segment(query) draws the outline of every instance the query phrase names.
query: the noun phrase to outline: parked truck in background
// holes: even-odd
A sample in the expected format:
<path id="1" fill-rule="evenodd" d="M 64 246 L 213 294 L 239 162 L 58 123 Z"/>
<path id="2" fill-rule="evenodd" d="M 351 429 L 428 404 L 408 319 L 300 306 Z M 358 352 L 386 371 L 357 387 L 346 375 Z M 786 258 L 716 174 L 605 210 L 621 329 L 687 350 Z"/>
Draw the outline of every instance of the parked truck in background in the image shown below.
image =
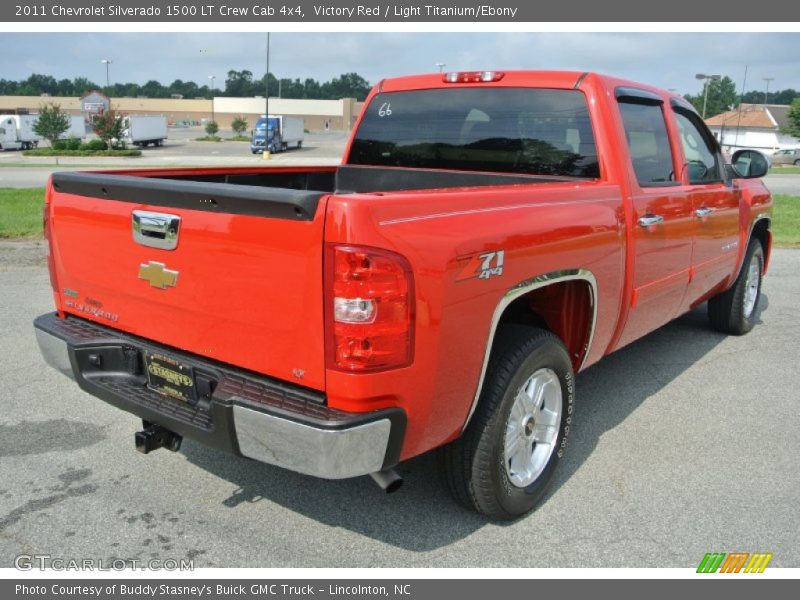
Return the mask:
<path id="1" fill-rule="evenodd" d="M 38 116 L 32 115 L 0 114 L 0 150 L 26 150 L 37 147 L 39 143 L 43 138 L 32 130 Z"/>
<path id="2" fill-rule="evenodd" d="M 691 309 L 707 303 L 710 327 L 735 336 L 747 333 L 758 320 L 758 303 L 771 249 L 771 196 L 759 178 L 768 168 L 762 154 L 742 150 L 726 165 L 717 142 L 695 110 L 680 96 L 646 85 L 592 73 L 487 71 L 422 75 L 383 80 L 368 96 L 340 166 L 148 169 L 119 172 L 54 173 L 45 193 L 44 229 L 56 312 L 36 318 L 35 330 L 44 359 L 89 393 L 142 419 L 136 449 L 178 448 L 184 435 L 222 450 L 322 478 L 335 479 L 369 474 L 386 490 L 396 489 L 401 480 L 394 467 L 400 462 L 437 448 L 447 484 L 459 502 L 493 519 L 511 519 L 533 508 L 553 479 L 578 416 L 575 374 Z"/>
<path id="3" fill-rule="evenodd" d="M 164 141 L 168 136 L 168 125 L 166 116 L 160 115 L 127 115 L 123 117 L 123 140 L 128 144 L 136 146 L 145 147 L 150 145 L 157 146 L 162 146 Z"/>
<path id="4" fill-rule="evenodd" d="M 70 123 L 69 129 L 60 136 L 60 139 L 67 139 L 74 138 L 84 140 L 87 135 L 87 130 L 86 121 L 84 117 L 80 115 L 69 115 Z"/>
<path id="5" fill-rule="evenodd" d="M 266 151 L 273 152 L 282 152 L 292 147 L 301 148 L 304 137 L 304 120 L 300 117 L 272 115 L 267 119 L 265 115 L 261 115 L 257 121 L 253 131 L 250 148 L 253 154 Z"/>
<path id="6" fill-rule="evenodd" d="M 44 139 L 34 132 L 34 127 L 39 115 L 33 114 L 20 115 L 12 114 L 0 115 L 0 150 L 28 150 L 36 147 Z M 84 116 L 69 115 L 70 124 L 68 128 L 58 139 L 78 138 L 83 140 L 86 136 L 86 128 Z"/>

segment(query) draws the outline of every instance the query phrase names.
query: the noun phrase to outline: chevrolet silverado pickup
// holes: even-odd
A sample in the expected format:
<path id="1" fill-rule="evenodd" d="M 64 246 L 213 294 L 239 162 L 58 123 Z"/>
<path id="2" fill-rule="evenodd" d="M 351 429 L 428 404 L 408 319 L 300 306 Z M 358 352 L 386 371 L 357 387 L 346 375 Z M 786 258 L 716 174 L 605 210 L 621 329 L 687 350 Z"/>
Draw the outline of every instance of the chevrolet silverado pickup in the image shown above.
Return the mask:
<path id="1" fill-rule="evenodd" d="M 445 481 L 459 502 L 493 519 L 511 519 L 532 509 L 552 480 L 573 427 L 576 372 L 705 302 L 711 327 L 738 336 L 752 329 L 771 247 L 771 196 L 759 179 L 769 167 L 761 154 L 743 150 L 724 163 L 718 143 L 693 108 L 681 97 L 647 85 L 593 73 L 530 71 L 481 71 L 386 78 L 371 91 L 338 167 L 173 168 L 53 173 L 46 190 L 44 225 L 55 311 L 34 320 L 43 358 L 89 393 L 143 420 L 135 439 L 137 450 L 178 449 L 184 436 L 237 455 L 326 479 L 371 475 L 388 492 L 400 486 L 397 463 L 438 448 Z"/>

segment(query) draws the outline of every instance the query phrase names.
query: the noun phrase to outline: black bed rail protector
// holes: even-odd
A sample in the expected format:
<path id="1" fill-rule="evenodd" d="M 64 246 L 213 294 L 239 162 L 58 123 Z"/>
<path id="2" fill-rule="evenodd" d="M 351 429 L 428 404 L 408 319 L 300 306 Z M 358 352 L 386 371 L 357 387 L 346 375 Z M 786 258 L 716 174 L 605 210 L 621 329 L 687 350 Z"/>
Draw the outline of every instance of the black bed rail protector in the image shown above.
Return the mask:
<path id="1" fill-rule="evenodd" d="M 531 184 L 551 182 L 588 181 L 583 178 L 479 172 L 397 167 L 382 167 L 355 165 L 341 165 L 337 171 L 336 182 L 336 193 L 360 193 L 402 191 L 482 186 Z"/>
<path id="2" fill-rule="evenodd" d="M 204 182 L 120 175 L 65 171 L 52 173 L 53 186 L 57 192 L 118 201 L 213 212 L 305 221 L 313 220 L 320 199 L 326 192 L 218 183 L 211 184 Z"/>

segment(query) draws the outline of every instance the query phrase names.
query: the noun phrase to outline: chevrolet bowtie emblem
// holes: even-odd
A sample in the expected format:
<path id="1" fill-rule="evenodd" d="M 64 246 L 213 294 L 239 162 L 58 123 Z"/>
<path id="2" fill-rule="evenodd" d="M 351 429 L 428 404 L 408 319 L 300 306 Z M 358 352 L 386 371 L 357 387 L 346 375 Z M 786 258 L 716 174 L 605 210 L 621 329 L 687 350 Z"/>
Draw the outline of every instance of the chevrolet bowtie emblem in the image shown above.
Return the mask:
<path id="1" fill-rule="evenodd" d="M 177 271 L 166 269 L 164 263 L 153 261 L 140 265 L 138 277 L 149 282 L 152 287 L 161 289 L 165 289 L 176 285 L 179 273 Z"/>

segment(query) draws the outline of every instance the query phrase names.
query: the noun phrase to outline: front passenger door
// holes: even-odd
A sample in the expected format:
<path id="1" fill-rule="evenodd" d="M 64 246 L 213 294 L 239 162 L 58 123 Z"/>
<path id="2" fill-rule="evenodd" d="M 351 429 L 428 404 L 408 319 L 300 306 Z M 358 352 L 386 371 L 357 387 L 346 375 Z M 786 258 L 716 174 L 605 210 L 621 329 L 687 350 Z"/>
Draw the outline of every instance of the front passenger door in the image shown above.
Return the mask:
<path id="1" fill-rule="evenodd" d="M 720 151 L 710 132 L 695 111 L 673 104 L 674 112 L 685 161 L 683 177 L 691 196 L 693 216 L 693 247 L 690 283 L 682 309 L 687 310 L 706 299 L 728 280 L 735 269 L 739 250 L 740 204 L 740 191 L 727 181 Z"/>

